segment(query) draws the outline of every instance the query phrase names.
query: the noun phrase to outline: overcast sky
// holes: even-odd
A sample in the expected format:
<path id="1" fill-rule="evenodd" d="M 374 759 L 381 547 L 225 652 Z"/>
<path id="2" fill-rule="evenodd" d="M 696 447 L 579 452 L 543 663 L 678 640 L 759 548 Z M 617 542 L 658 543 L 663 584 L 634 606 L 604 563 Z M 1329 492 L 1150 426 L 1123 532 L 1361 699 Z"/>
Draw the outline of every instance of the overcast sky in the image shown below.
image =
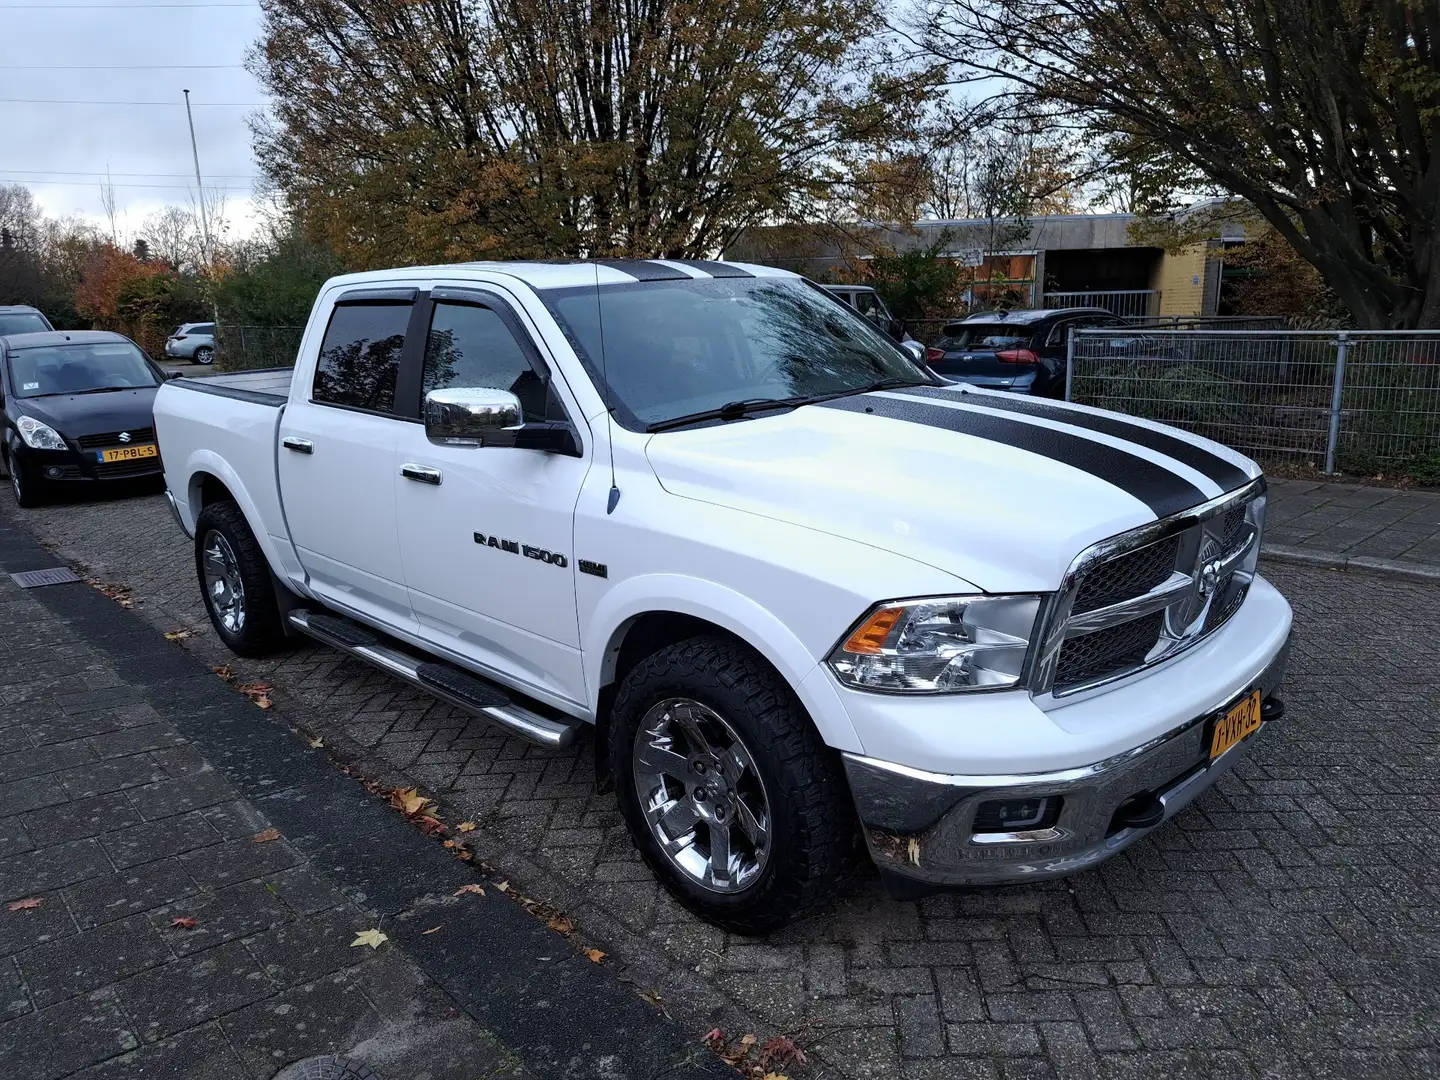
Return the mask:
<path id="1" fill-rule="evenodd" d="M 232 230 L 244 235 L 251 218 L 249 195 L 256 173 L 246 118 L 264 98 L 258 84 L 242 67 L 246 51 L 259 37 L 260 11 L 258 4 L 229 0 L 0 0 L 0 182 L 27 184 L 48 214 L 104 218 L 98 182 L 110 168 L 127 238 L 134 239 L 145 216 L 167 203 L 184 206 L 195 182 L 182 91 L 189 88 L 205 185 L 225 187 Z M 168 104 L 53 104 L 36 102 L 162 102 Z"/>

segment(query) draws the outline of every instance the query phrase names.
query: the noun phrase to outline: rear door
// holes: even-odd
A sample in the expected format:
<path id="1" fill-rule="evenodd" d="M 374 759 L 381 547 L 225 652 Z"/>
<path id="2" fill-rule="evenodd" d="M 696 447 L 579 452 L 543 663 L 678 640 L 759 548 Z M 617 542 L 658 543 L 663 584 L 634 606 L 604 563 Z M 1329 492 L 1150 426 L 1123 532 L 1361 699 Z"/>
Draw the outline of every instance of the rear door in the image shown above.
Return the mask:
<path id="1" fill-rule="evenodd" d="M 397 445 L 401 432 L 419 426 L 413 399 L 402 384 L 416 288 L 356 290 L 340 295 L 330 315 L 310 387 L 293 395 L 281 419 L 278 471 L 286 521 L 295 547 L 315 594 L 337 607 L 413 632 L 414 622 L 405 581 L 396 521 Z"/>

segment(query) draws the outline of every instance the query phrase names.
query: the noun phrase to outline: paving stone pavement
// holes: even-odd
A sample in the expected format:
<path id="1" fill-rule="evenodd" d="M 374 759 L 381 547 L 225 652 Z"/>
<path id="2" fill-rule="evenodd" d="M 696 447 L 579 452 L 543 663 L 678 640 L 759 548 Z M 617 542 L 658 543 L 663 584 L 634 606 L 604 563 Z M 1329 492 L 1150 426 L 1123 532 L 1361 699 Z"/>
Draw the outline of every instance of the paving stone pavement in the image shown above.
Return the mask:
<path id="1" fill-rule="evenodd" d="M 760 941 L 724 934 L 691 918 L 659 889 L 630 847 L 611 796 L 595 793 L 589 746 L 554 754 L 527 746 L 349 659 L 309 646 L 260 662 L 229 658 L 209 631 L 195 583 L 190 549 L 158 497 L 47 508 L 22 517 L 64 559 L 132 589 L 140 612 L 158 631 L 191 628 L 186 647 L 209 662 L 229 662 L 242 677 L 275 683 L 277 708 L 287 721 L 320 738 L 334 758 L 390 783 L 421 783 L 449 812 L 477 820 L 476 849 L 530 892 L 558 903 L 698 1036 L 714 1023 L 793 1033 L 810 1054 L 813 1074 L 851 1078 L 1190 1077 L 1362 1078 L 1440 1076 L 1440 731 L 1440 588 L 1370 575 L 1274 564 L 1265 570 L 1297 609 L 1286 718 L 1255 746 L 1249 758 L 1170 825 L 1093 871 L 1042 886 L 947 894 L 905 904 L 888 900 L 873 878 L 863 878 L 828 912 Z"/>
<path id="2" fill-rule="evenodd" d="M 464 1080 L 479 1076 L 529 1077 L 516 1059 L 395 948 L 351 948 L 355 932 L 377 926 L 377 912 L 348 898 L 285 838 L 256 843 L 271 822 L 94 649 L 33 598 L 0 576 L 0 904 L 0 1061 L 7 1079 L 42 1080 L 64 1077 L 268 1078 L 286 1064 L 312 1054 L 355 1049 L 385 1076 Z"/>
<path id="3" fill-rule="evenodd" d="M 1270 501 L 1267 511 L 1267 543 L 1345 556 L 1383 559 L 1440 568 L 1440 489 L 1398 489 L 1320 481 L 1270 479 Z"/>

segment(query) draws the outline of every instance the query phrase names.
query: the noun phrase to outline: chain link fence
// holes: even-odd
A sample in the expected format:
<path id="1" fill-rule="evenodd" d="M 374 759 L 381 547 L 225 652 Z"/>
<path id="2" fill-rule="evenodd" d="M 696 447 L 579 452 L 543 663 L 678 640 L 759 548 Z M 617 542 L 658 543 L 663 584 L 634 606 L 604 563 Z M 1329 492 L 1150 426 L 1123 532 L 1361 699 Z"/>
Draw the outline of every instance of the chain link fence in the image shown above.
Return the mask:
<path id="1" fill-rule="evenodd" d="M 1426 482 L 1440 482 L 1440 332 L 1322 332 L 1224 329 L 1166 330 L 1147 327 L 1135 330 L 1080 330 L 1071 337 L 1066 394 L 1071 400 L 1174 424 L 1226 444 L 1268 463 L 1311 464 L 1329 473 L 1404 473 Z"/>
<path id="2" fill-rule="evenodd" d="M 216 325 L 216 369 L 224 371 L 235 371 L 294 366 L 305 327 L 301 326 L 239 326 L 220 323 Z"/>

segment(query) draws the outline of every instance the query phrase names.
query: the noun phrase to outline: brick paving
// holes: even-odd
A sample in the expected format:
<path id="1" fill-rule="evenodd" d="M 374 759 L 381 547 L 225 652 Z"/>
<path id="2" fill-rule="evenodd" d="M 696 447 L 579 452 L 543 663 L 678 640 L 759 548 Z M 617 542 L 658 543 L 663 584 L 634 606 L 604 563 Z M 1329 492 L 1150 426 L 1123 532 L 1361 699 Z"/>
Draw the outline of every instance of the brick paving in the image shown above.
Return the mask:
<path id="1" fill-rule="evenodd" d="M 310 646 L 261 662 L 230 659 L 210 633 L 194 581 L 190 550 L 158 498 L 46 508 L 22 518 L 65 560 L 82 563 L 100 579 L 131 586 L 141 614 L 157 631 L 192 627 L 188 648 L 207 662 L 229 661 L 244 678 L 274 682 L 278 710 L 288 722 L 323 740 L 329 754 L 368 775 L 424 785 L 450 812 L 477 820 L 476 849 L 530 891 L 560 905 L 697 1036 L 715 1023 L 791 1033 L 810 1051 L 813 1074 L 851 1078 L 1184 1077 L 1362 1078 L 1440 1076 L 1440 753 L 1440 588 L 1367 574 L 1272 564 L 1266 571 L 1296 607 L 1297 625 L 1285 717 L 1237 769 L 1167 827 L 1088 874 L 1035 887 L 941 895 L 912 904 L 889 901 L 873 878 L 858 880 L 832 911 L 760 941 L 727 935 L 693 919 L 659 890 L 630 848 L 611 796 L 594 793 L 589 746 L 554 754 L 527 746 L 344 657 Z"/>
<path id="2" fill-rule="evenodd" d="M 468 1079 L 482 1069 L 489 1075 L 523 1078 L 530 1074 L 396 949 L 351 948 L 356 931 L 376 926 L 380 913 L 347 897 L 286 839 L 254 842 L 272 824 L 183 735 L 78 634 L 4 577 L 0 579 L 0 969 L 0 1061 L 15 1080 L 88 1077 L 268 1078 L 287 1063 L 315 1054 L 359 1049 L 384 1076 Z M 175 919 L 194 919 L 193 929 L 174 925 Z"/>
<path id="3" fill-rule="evenodd" d="M 1270 480 L 1270 503 L 1267 513 L 1267 543 L 1347 556 L 1391 560 L 1440 568 L 1440 490 L 1398 489 L 1318 481 Z"/>

